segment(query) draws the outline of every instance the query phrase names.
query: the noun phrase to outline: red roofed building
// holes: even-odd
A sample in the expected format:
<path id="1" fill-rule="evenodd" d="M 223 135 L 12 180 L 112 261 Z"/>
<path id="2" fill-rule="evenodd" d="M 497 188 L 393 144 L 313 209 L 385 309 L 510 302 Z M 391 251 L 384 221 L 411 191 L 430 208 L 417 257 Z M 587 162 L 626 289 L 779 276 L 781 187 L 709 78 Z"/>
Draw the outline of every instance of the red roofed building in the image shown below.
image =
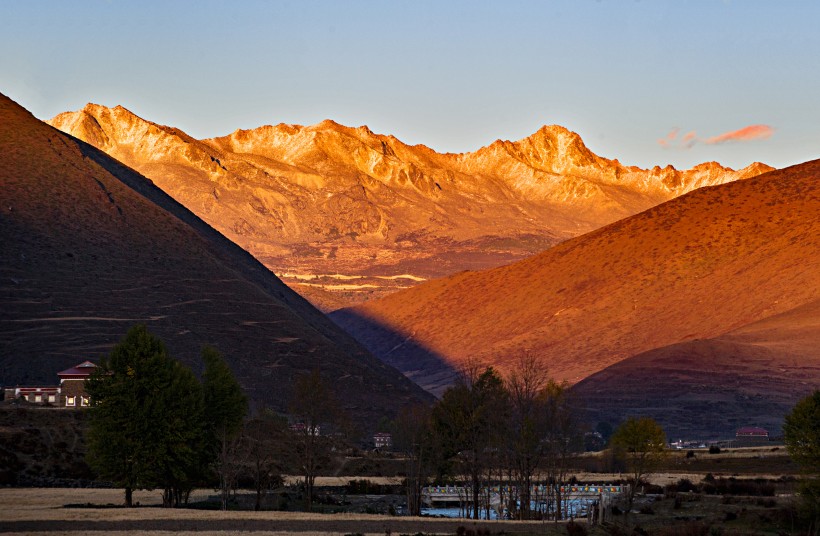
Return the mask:
<path id="1" fill-rule="evenodd" d="M 89 399 L 85 392 L 84 386 L 84 382 L 93 373 L 97 366 L 88 360 L 76 366 L 58 373 L 60 380 L 60 387 L 65 407 L 85 407 L 89 405 Z"/>
<path id="2" fill-rule="evenodd" d="M 742 444 L 754 444 L 765 443 L 769 441 L 769 432 L 763 428 L 757 427 L 742 427 L 736 431 L 736 441 Z"/>
<path id="3" fill-rule="evenodd" d="M 30 403 L 68 407 L 88 407 L 89 399 L 84 388 L 84 382 L 93 372 L 96 368 L 95 364 L 88 360 L 78 365 L 57 374 L 60 379 L 60 386 L 21 386 L 5 388 L 5 399 L 23 399 Z"/>

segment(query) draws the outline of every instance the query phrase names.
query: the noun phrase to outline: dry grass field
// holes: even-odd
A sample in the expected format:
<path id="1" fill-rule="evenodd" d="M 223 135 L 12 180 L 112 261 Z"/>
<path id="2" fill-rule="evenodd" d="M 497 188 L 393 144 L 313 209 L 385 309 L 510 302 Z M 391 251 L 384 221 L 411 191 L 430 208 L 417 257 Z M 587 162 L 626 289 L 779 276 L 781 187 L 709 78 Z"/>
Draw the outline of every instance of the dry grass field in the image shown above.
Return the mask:
<path id="1" fill-rule="evenodd" d="M 160 492 L 135 492 L 134 501 L 140 504 L 140 508 L 64 508 L 68 504 L 118 505 L 122 503 L 122 490 L 98 489 L 53 489 L 31 488 L 23 489 L 8 488 L 0 490 L 0 534 L 35 534 L 42 536 L 53 534 L 119 534 L 160 536 L 166 534 L 178 535 L 188 533 L 225 536 L 250 533 L 259 534 L 339 535 L 352 533 L 373 534 L 455 534 L 460 525 L 472 529 L 480 528 L 491 533 L 522 534 L 547 533 L 547 525 L 543 522 L 474 521 L 384 516 L 360 514 L 334 514 L 330 515 L 293 512 L 210 511 L 161 508 Z M 203 499 L 213 493 L 209 490 L 196 491 L 192 499 Z M 561 525 L 548 527 L 560 534 L 566 533 Z"/>

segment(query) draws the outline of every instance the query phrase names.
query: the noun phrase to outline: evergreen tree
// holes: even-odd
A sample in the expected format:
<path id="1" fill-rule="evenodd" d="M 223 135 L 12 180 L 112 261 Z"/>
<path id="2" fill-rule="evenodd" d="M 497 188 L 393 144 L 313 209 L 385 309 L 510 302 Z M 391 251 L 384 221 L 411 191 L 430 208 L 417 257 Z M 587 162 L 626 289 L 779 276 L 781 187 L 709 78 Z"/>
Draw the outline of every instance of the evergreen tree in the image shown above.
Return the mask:
<path id="1" fill-rule="evenodd" d="M 137 325 L 129 330 L 124 338 L 101 363 L 86 384 L 86 389 L 91 398 L 90 425 L 88 436 L 88 461 L 101 477 L 125 488 L 125 504 L 132 507 L 132 492 L 136 489 L 165 489 L 166 506 L 177 504 L 191 486 L 198 466 L 196 452 L 200 443 L 202 423 L 202 390 L 192 373 L 169 356 L 162 341 L 148 332 L 144 325 Z"/>
<path id="2" fill-rule="evenodd" d="M 820 390 L 815 390 L 812 394 L 800 400 L 786 417 L 783 427 L 785 443 L 790 455 L 800 466 L 804 473 L 799 492 L 802 501 L 800 512 L 802 520 L 805 524 L 806 534 L 817 534 L 820 529 Z"/>
<path id="3" fill-rule="evenodd" d="M 247 399 L 232 372 L 218 351 L 214 347 L 207 346 L 202 349 L 202 358 L 204 362 L 203 384 L 207 441 L 207 452 L 214 461 L 214 466 L 219 477 L 222 509 L 227 510 L 229 492 L 237 471 L 236 452 L 244 418 L 248 410 Z"/>

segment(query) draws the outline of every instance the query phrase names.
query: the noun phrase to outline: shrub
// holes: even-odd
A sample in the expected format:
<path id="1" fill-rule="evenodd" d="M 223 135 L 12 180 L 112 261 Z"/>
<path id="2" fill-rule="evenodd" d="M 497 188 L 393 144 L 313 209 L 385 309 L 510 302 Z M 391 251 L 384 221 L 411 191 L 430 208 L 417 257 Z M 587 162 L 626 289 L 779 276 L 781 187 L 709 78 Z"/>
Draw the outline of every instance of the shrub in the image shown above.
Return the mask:
<path id="1" fill-rule="evenodd" d="M 579 523 L 577 523 L 573 520 L 566 525 L 567 533 L 570 536 L 587 536 L 588 532 L 587 527 Z"/>
<path id="2" fill-rule="evenodd" d="M 716 445 L 711 445 L 708 450 L 709 454 L 719 454 L 721 451 L 720 447 Z"/>

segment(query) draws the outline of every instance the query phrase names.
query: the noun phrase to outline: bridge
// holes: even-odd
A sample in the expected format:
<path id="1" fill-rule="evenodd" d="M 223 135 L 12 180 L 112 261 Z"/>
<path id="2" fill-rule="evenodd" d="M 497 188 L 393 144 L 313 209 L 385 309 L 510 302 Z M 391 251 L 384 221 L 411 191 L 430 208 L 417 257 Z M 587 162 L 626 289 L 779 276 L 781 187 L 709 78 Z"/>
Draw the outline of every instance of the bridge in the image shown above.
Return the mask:
<path id="1" fill-rule="evenodd" d="M 462 504 L 471 502 L 472 493 L 470 486 L 429 486 L 422 489 L 422 502 L 429 506 L 447 504 Z M 566 500 L 583 499 L 595 499 L 605 495 L 616 495 L 625 491 L 627 486 L 613 485 L 581 484 L 560 486 L 561 496 Z M 482 489 L 479 496 L 486 497 L 489 490 L 491 505 L 497 505 L 500 501 L 502 490 L 505 496 L 518 496 L 517 486 L 501 486 L 497 485 Z M 549 485 L 534 485 L 531 490 L 530 496 L 535 500 L 542 500 L 548 497 L 550 493 Z"/>

